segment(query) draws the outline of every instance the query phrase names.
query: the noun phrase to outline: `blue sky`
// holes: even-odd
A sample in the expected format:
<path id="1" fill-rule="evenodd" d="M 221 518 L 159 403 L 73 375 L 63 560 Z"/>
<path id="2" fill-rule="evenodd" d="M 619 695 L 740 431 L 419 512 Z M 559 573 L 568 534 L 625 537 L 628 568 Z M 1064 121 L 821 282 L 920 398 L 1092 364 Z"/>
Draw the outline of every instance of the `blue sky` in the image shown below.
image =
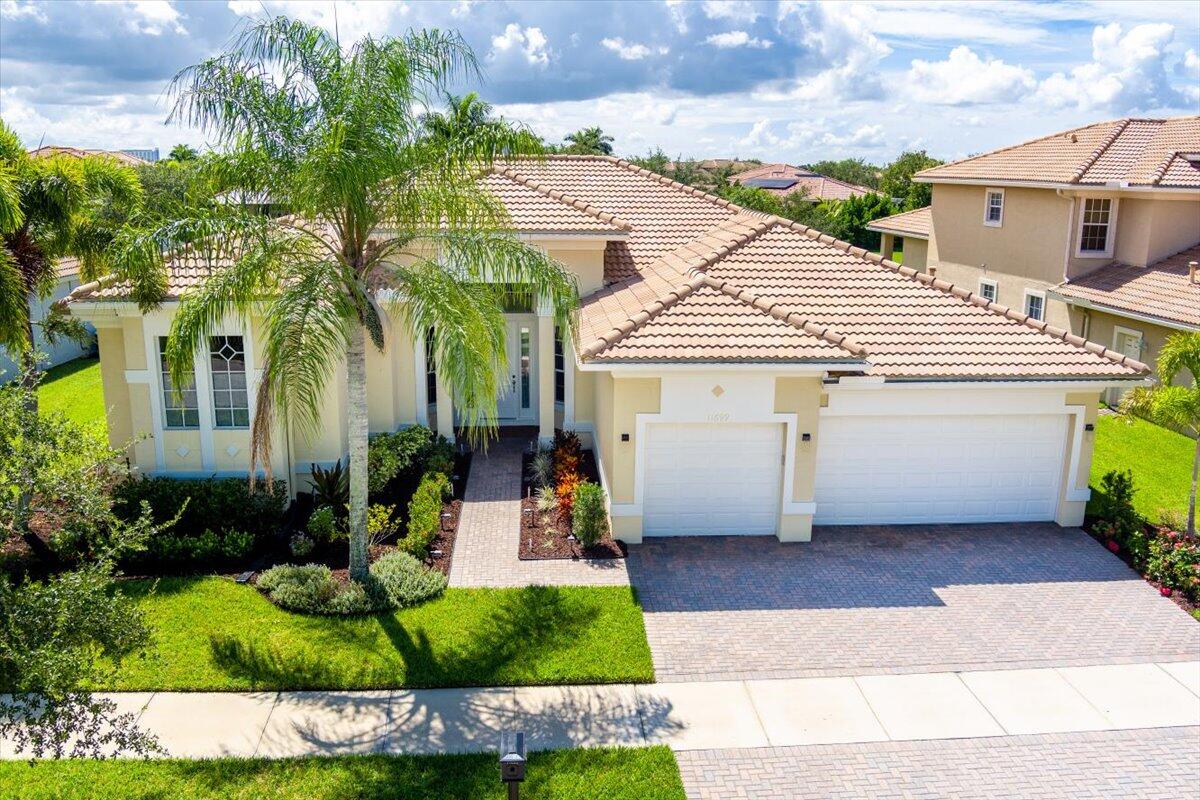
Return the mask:
<path id="1" fill-rule="evenodd" d="M 941 157 L 958 157 L 1093 121 L 1128 115 L 1158 116 L 1200 113 L 1200 2 L 853 2 L 839 3 L 753 2 L 339 2 L 336 21 L 342 42 L 420 27 L 457 28 L 475 49 L 487 78 L 477 89 L 505 115 L 554 140 L 581 126 L 598 124 L 615 137 L 619 154 L 640 154 L 659 145 L 672 155 L 757 157 L 796 163 L 851 155 L 884 162 L 903 149 L 920 146 Z M 40 142 L 109 148 L 205 144 L 204 132 L 163 124 L 169 110 L 163 91 L 177 70 L 220 51 L 240 22 L 265 13 L 286 14 L 334 29 L 334 2 L 293 0 L 44 2 L 0 0 L 0 114 L 31 147 Z"/>

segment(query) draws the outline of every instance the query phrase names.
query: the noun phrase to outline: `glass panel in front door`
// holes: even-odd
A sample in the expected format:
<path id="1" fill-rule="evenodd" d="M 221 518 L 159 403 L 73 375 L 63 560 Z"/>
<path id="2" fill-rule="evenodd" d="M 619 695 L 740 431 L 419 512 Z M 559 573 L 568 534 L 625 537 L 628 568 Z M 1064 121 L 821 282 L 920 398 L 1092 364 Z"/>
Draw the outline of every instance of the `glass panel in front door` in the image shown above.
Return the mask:
<path id="1" fill-rule="evenodd" d="M 521 400 L 520 405 L 523 412 L 527 412 L 531 406 L 531 331 L 529 327 L 521 326 L 520 331 L 520 346 L 519 369 L 520 395 Z"/>

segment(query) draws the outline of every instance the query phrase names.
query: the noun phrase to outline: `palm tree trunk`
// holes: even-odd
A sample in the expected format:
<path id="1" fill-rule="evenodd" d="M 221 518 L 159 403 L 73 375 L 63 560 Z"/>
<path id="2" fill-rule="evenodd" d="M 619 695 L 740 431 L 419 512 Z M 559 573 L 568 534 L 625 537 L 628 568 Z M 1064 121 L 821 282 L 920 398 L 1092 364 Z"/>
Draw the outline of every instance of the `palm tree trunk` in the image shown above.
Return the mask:
<path id="1" fill-rule="evenodd" d="M 368 423 L 364 328 L 355 324 L 347 354 L 348 419 L 350 504 L 349 515 L 349 572 L 352 580 L 363 581 L 367 579 L 369 566 L 367 541 Z"/>
<path id="2" fill-rule="evenodd" d="M 1187 523 L 1187 531 L 1189 535 L 1195 536 L 1196 532 L 1196 513 L 1197 491 L 1198 479 L 1200 479 L 1200 437 L 1198 435 L 1196 445 L 1196 452 L 1194 456 Z"/>

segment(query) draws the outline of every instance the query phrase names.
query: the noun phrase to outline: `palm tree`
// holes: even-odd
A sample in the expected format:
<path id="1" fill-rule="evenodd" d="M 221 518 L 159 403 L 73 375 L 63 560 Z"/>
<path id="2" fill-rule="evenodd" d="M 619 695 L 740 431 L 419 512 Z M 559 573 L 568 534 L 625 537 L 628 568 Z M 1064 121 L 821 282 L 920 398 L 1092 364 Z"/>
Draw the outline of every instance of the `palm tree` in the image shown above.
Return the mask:
<path id="1" fill-rule="evenodd" d="M 512 235 L 503 206 L 478 181 L 497 153 L 535 155 L 536 140 L 519 136 L 508 126 L 488 125 L 477 135 L 447 139 L 426 135 L 422 122 L 423 98 L 438 96 L 449 82 L 478 75 L 473 53 L 458 35 L 429 29 L 378 40 L 368 37 L 345 50 L 323 29 L 279 17 L 248 23 L 226 53 L 181 71 L 172 84 L 173 117 L 213 133 L 224 152 L 206 164 L 224 188 L 264 193 L 292 213 L 279 219 L 249 213 L 235 203 L 200 209 L 148 232 L 128 236 L 117 276 L 131 280 L 135 299 L 147 309 L 160 303 L 166 279 L 163 255 L 184 247 L 217 270 L 182 301 L 173 322 L 166 355 L 177 387 L 191 377 L 196 350 L 223 317 L 263 315 L 263 374 L 252 423 L 251 474 L 261 465 L 269 474 L 273 424 L 314 430 L 320 418 L 323 389 L 343 360 L 347 371 L 350 502 L 350 573 L 355 581 L 367 578 L 367 472 L 366 339 L 382 351 L 389 333 L 384 310 L 390 311 L 414 334 L 432 329 L 435 359 L 468 426 L 489 432 L 495 425 L 496 374 L 505 360 L 503 302 L 506 285 L 531 286 L 552 304 L 558 325 L 570 325 L 578 293 L 573 279 L 556 261 Z"/>
<path id="2" fill-rule="evenodd" d="M 52 294 L 58 282 L 56 263 L 62 258 L 72 256 L 80 259 L 82 276 L 89 281 L 106 266 L 116 227 L 141 203 L 142 191 L 136 172 L 111 157 L 59 154 L 35 159 L 26 152 L 15 133 L 0 119 L 0 289 L 0 346 L 20 358 L 23 383 L 32 388 L 39 376 L 34 331 L 37 326 L 51 342 L 61 336 L 82 337 L 87 334 L 79 323 L 54 310 L 42 320 L 31 319 L 28 302 L 31 295 L 42 300 Z M 36 392 L 29 392 L 32 409 L 36 410 Z"/>
<path id="3" fill-rule="evenodd" d="M 541 150 L 540 139 L 525 127 L 513 125 L 504 120 L 492 117 L 492 105 L 481 100 L 475 91 L 459 96 L 444 92 L 445 111 L 440 112 L 434 111 L 422 114 L 421 123 L 427 138 L 445 148 L 474 148 L 471 143 L 474 139 L 482 148 L 493 148 L 493 156 L 500 156 L 506 153 L 535 153 Z"/>
<path id="4" fill-rule="evenodd" d="M 567 135 L 563 140 L 569 143 L 561 152 L 573 154 L 588 154 L 611 155 L 613 151 L 613 137 L 604 134 L 600 127 L 588 127 Z"/>
<path id="5" fill-rule="evenodd" d="M 168 157 L 170 161 L 180 162 L 193 161 L 199 158 L 199 154 L 196 149 L 184 143 L 181 143 L 174 146 L 169 153 Z"/>
<path id="6" fill-rule="evenodd" d="M 1200 332 L 1177 333 L 1169 337 L 1161 349 L 1156 364 L 1158 383 L 1152 387 L 1138 387 L 1127 393 L 1121 404 L 1121 413 L 1142 417 L 1154 423 L 1184 431 L 1197 440 L 1192 472 L 1187 521 L 1187 531 L 1190 536 L 1196 534 L 1196 509 L 1198 477 L 1200 477 Z M 1191 374 L 1192 386 L 1172 385 L 1172 381 L 1183 371 Z"/>

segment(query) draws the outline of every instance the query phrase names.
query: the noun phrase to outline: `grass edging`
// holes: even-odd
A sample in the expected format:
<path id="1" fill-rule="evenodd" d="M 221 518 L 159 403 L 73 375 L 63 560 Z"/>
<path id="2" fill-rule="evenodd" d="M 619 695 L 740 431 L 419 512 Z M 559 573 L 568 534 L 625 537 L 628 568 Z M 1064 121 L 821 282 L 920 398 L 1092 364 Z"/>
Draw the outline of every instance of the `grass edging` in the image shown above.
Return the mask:
<path id="1" fill-rule="evenodd" d="M 494 753 L 461 755 L 346 756 L 279 760 L 245 759 L 118 761 L 75 760 L 51 762 L 0 762 L 0 786 L 20 786 L 23 800 L 149 800 L 166 797 L 187 797 L 193 800 L 256 800 L 267 797 L 277 800 L 339 800 L 350 797 L 368 800 L 413 800 L 428 798 L 451 800 L 499 800 L 505 796 Z M 683 800 L 685 795 L 675 757 L 667 747 L 582 749 L 530 753 L 523 796 L 542 800 Z"/>

